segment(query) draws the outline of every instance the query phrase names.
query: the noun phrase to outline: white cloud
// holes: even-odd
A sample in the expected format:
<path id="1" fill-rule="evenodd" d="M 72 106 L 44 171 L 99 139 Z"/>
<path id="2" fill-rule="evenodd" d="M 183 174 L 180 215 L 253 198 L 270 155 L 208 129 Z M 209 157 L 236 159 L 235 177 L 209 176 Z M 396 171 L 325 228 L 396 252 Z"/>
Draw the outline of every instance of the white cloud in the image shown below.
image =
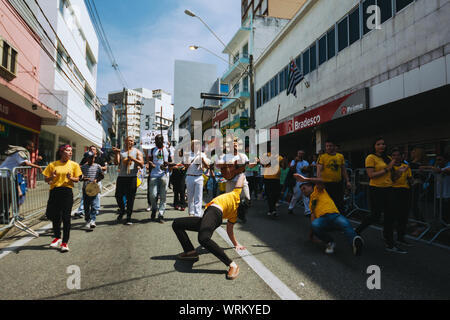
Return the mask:
<path id="1" fill-rule="evenodd" d="M 107 31 L 108 38 L 120 68 L 130 88 L 144 87 L 150 89 L 162 89 L 173 94 L 174 60 L 190 60 L 218 65 L 219 77 L 227 67 L 226 63 L 205 50 L 192 51 L 188 49 L 189 45 L 200 45 L 227 59 L 227 56 L 222 54 L 223 46 L 198 19 L 184 14 L 184 10 L 188 9 L 203 19 L 225 44 L 230 40 L 240 26 L 240 0 L 226 0 L 227 4 L 220 0 L 192 0 L 188 1 L 183 1 L 173 10 L 165 13 L 157 20 L 145 27 L 140 29 L 137 34 L 127 34 L 125 29 L 121 29 L 120 25 L 108 26 Z M 120 90 L 122 86 L 107 60 L 100 63 L 98 77 L 97 95 L 102 98 L 107 97 L 107 93 L 111 91 Z M 106 54 L 100 55 L 106 60 Z"/>

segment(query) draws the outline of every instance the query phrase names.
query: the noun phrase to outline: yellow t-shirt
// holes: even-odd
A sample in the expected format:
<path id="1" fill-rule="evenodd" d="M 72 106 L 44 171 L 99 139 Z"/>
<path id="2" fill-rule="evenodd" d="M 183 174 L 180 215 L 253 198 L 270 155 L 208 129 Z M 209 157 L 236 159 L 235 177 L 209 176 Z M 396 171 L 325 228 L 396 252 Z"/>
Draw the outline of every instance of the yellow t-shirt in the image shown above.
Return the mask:
<path id="1" fill-rule="evenodd" d="M 216 204 L 222 208 L 223 215 L 223 219 L 227 219 L 231 223 L 237 223 L 237 213 L 240 201 L 240 196 L 243 188 L 235 188 L 234 190 L 228 193 L 223 194 L 215 198 L 205 206 L 205 209 L 209 207 L 212 204 Z"/>
<path id="2" fill-rule="evenodd" d="M 395 182 L 394 181 L 392 187 L 397 188 L 405 188 L 409 189 L 410 187 L 408 183 L 408 178 L 412 178 L 412 174 L 411 170 L 408 165 L 407 165 L 403 163 L 399 166 L 395 166 L 394 164 L 394 168 L 397 172 L 397 170 L 403 167 L 408 167 L 408 169 L 404 172 L 401 175 Z"/>
<path id="3" fill-rule="evenodd" d="M 283 158 L 284 157 L 280 156 L 278 158 L 278 164 L 273 168 L 271 167 L 263 168 L 263 173 L 264 179 L 280 179 L 281 173 L 280 164 L 283 160 Z M 274 174 L 272 173 L 276 172 L 276 174 Z"/>
<path id="4" fill-rule="evenodd" d="M 56 170 L 56 177 L 50 186 L 50 190 L 59 187 L 63 187 L 74 188 L 74 183 L 66 177 L 69 172 L 72 178 L 76 178 L 82 176 L 82 172 L 79 164 L 75 162 L 70 160 L 63 164 L 60 160 L 53 162 L 48 165 L 43 172 L 43 176 L 50 177 Z"/>
<path id="5" fill-rule="evenodd" d="M 366 158 L 365 163 L 365 167 L 368 168 L 374 168 L 375 173 L 376 172 L 384 170 L 388 165 L 389 164 L 386 164 L 382 158 L 373 154 L 371 154 Z M 392 187 L 392 185 L 391 172 L 387 172 L 384 174 L 376 178 L 370 179 L 370 186 L 379 187 Z"/>
<path id="6" fill-rule="evenodd" d="M 342 174 L 341 169 L 345 162 L 343 154 L 337 153 L 333 155 L 325 153 L 319 157 L 318 164 L 323 166 L 321 173 L 321 177 L 324 182 L 340 182 L 342 179 Z"/>
<path id="7" fill-rule="evenodd" d="M 309 206 L 313 216 L 313 218 L 317 219 L 326 214 L 340 213 L 336 206 L 334 202 L 325 189 L 320 190 L 316 185 L 313 192 L 310 196 Z"/>

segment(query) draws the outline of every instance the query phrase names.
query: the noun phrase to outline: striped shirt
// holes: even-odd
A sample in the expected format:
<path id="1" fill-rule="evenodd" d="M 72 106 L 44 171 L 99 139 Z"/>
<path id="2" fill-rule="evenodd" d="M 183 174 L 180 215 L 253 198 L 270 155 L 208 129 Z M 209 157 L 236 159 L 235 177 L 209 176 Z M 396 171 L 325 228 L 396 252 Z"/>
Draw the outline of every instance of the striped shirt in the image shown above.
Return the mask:
<path id="1" fill-rule="evenodd" d="M 97 179 L 102 172 L 101 166 L 99 164 L 95 163 L 91 165 L 87 164 L 82 165 L 81 168 L 83 175 L 84 178 L 87 178 L 91 181 L 84 181 L 83 185 L 83 189 L 85 188 L 87 184 L 91 182 L 95 179 Z"/>

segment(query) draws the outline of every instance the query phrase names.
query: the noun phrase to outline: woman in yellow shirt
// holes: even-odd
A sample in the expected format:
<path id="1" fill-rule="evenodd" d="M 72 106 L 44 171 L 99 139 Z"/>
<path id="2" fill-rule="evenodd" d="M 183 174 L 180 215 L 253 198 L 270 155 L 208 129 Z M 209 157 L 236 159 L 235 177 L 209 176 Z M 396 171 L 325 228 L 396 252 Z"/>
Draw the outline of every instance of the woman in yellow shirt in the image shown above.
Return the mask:
<path id="1" fill-rule="evenodd" d="M 392 152 L 392 157 L 395 162 L 394 167 L 394 172 L 392 176 L 393 182 L 393 198 L 395 199 L 394 206 L 394 211 L 396 220 L 397 242 L 406 246 L 410 246 L 412 245 L 403 238 L 406 232 L 406 227 L 411 206 L 411 191 L 410 187 L 413 182 L 412 172 L 410 167 L 402 161 L 402 155 L 399 149 L 395 148 Z"/>
<path id="2" fill-rule="evenodd" d="M 385 250 L 389 252 L 403 253 L 407 252 L 395 246 L 395 242 L 393 236 L 393 232 L 395 220 L 394 216 L 393 207 L 394 198 L 392 196 L 392 180 L 393 168 L 395 161 L 390 158 L 387 154 L 387 147 L 384 139 L 380 137 L 372 144 L 373 148 L 373 152 L 367 156 L 365 163 L 367 175 L 370 179 L 369 188 L 369 194 L 371 213 L 363 219 L 362 223 L 355 230 L 359 235 L 370 225 L 380 221 L 381 213 L 384 213 L 384 225 L 383 232 L 385 244 Z"/>
<path id="3" fill-rule="evenodd" d="M 172 225 L 174 231 L 183 248 L 184 252 L 176 256 L 181 260 L 197 261 L 199 257 L 188 236 L 186 230 L 198 232 L 198 240 L 200 244 L 213 254 L 229 268 L 227 275 L 227 279 L 234 280 L 239 274 L 239 266 L 227 256 L 223 249 L 214 242 L 211 238 L 214 232 L 222 223 L 223 219 L 227 219 L 227 233 L 236 250 L 246 250 L 243 246 L 238 243 L 234 235 L 233 228 L 238 218 L 245 222 L 245 215 L 248 208 L 245 202 L 240 202 L 240 196 L 245 180 L 245 175 L 241 175 L 237 182 L 234 190 L 228 193 L 223 194 L 215 198 L 208 204 L 202 217 L 195 216 L 175 219 Z"/>
<path id="4" fill-rule="evenodd" d="M 61 252 L 65 252 L 69 251 L 68 243 L 70 234 L 71 222 L 71 214 L 73 203 L 73 191 L 74 183 L 79 182 L 82 172 L 78 163 L 70 160 L 72 156 L 72 147 L 69 145 L 63 145 L 58 150 L 58 160 L 49 164 L 43 172 L 46 182 L 50 184 L 50 192 L 46 214 L 53 224 L 54 239 L 50 245 L 53 248 L 61 248 Z M 61 241 L 61 220 L 63 224 L 63 237 Z"/>

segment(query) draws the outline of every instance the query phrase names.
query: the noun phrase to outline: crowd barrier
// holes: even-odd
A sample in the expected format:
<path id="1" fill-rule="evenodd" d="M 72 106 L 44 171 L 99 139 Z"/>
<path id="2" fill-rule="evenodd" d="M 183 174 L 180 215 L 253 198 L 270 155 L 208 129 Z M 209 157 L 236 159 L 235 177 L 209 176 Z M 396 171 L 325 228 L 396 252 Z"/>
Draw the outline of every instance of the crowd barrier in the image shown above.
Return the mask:
<path id="1" fill-rule="evenodd" d="M 450 230 L 450 225 L 444 218 L 444 212 L 448 212 L 450 199 L 445 197 L 444 191 L 445 187 L 444 178 L 443 174 L 430 171 L 416 170 L 412 170 L 413 184 L 410 190 L 411 194 L 411 200 L 408 224 L 416 229 L 411 234 L 417 240 L 422 239 L 425 235 L 431 231 L 437 233 L 427 242 L 432 243 L 445 231 Z M 346 210 L 345 215 L 349 217 L 353 216 L 357 213 L 370 213 L 369 188 L 369 178 L 365 169 L 348 169 L 349 177 L 351 177 L 352 185 L 351 194 L 345 196 L 345 206 Z M 357 218 L 361 219 L 361 215 Z"/>
<path id="2" fill-rule="evenodd" d="M 45 182 L 45 178 L 41 172 L 46 168 L 41 166 L 41 170 L 29 167 L 16 167 L 13 171 L 6 169 L 0 169 L 0 232 L 14 227 L 38 237 L 38 234 L 26 226 L 24 222 L 28 221 L 35 217 L 44 215 L 47 205 L 50 190 L 49 185 Z M 102 189 L 107 189 L 115 184 L 118 174 L 117 166 L 108 166 L 107 171 L 103 173 L 105 177 L 102 182 Z M 83 183 L 75 183 L 74 192 L 74 201 L 80 200 L 82 195 L 82 187 Z"/>

